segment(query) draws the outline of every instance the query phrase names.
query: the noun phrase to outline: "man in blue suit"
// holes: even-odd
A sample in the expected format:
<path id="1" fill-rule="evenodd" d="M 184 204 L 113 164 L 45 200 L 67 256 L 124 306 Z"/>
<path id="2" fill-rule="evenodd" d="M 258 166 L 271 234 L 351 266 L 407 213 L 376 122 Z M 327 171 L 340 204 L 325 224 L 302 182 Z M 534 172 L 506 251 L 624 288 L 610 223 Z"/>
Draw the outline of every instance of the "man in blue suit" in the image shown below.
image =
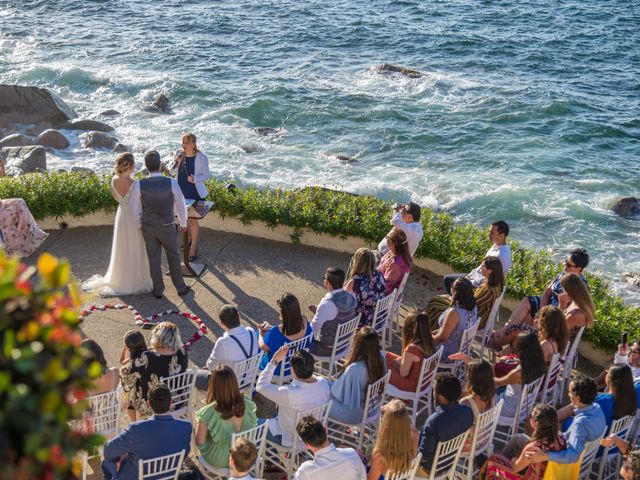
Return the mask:
<path id="1" fill-rule="evenodd" d="M 105 480 L 138 480 L 138 464 L 141 460 L 173 454 L 185 449 L 185 457 L 189 452 L 192 429 L 192 425 L 184 420 L 176 420 L 168 413 L 171 405 L 171 394 L 169 388 L 164 384 L 160 383 L 150 389 L 148 395 L 148 402 L 154 414 L 151 418 L 132 423 L 116 437 L 105 444 L 104 451 L 104 459 L 102 467 Z"/>

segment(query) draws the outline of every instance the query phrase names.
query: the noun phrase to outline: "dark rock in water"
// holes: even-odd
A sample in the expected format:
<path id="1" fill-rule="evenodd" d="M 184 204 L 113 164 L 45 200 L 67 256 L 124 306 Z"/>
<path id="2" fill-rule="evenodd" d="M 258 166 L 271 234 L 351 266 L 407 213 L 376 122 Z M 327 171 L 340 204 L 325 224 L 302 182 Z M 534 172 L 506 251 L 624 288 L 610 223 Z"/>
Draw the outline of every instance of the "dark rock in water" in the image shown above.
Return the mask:
<path id="1" fill-rule="evenodd" d="M 271 127 L 254 127 L 250 129 L 257 134 L 261 136 L 267 136 L 274 135 L 280 132 L 276 129 Z"/>
<path id="2" fill-rule="evenodd" d="M 13 134 L 3 138 L 0 141 L 0 148 L 5 147 L 16 147 L 32 145 L 35 143 L 32 138 L 28 136 L 21 134 Z"/>
<path id="3" fill-rule="evenodd" d="M 96 173 L 95 171 L 87 167 L 76 166 L 72 166 L 74 167 L 71 167 L 70 172 L 75 173 L 83 173 L 89 175 L 95 175 Z"/>
<path id="4" fill-rule="evenodd" d="M 628 217 L 633 216 L 640 215 L 640 199 L 633 197 L 626 197 L 617 201 L 612 207 L 612 211 L 619 215 L 623 217 Z"/>
<path id="5" fill-rule="evenodd" d="M 12 85 L 0 84 L 0 117 L 8 124 L 35 124 L 39 122 L 46 121 L 54 125 L 59 125 L 77 116 L 77 114 L 56 95 L 48 90 L 43 88 Z"/>
<path id="6" fill-rule="evenodd" d="M 354 157 L 349 156 L 345 155 L 336 155 L 335 157 L 340 161 L 345 163 L 352 164 L 353 164 L 357 162 L 357 159 Z"/>
<path id="7" fill-rule="evenodd" d="M 45 149 L 41 146 L 32 146 L 1 148 L 0 154 L 6 166 L 7 176 L 15 176 L 38 171 L 46 171 L 46 154 Z"/>
<path id="8" fill-rule="evenodd" d="M 104 111 L 103 111 L 98 115 L 103 116 L 110 117 L 117 116 L 121 114 L 120 112 L 114 109 L 109 109 Z"/>
<path id="9" fill-rule="evenodd" d="M 110 150 L 114 148 L 118 142 L 117 139 L 103 132 L 91 131 L 80 136 L 82 143 L 85 148 L 92 148 L 96 149 L 103 148 L 110 149 Z"/>
<path id="10" fill-rule="evenodd" d="M 156 97 L 151 105 L 146 106 L 143 110 L 148 112 L 152 112 L 168 114 L 172 113 L 169 103 L 169 100 L 167 96 L 161 93 Z"/>
<path id="11" fill-rule="evenodd" d="M 231 193 L 235 193 L 236 191 L 236 185 L 232 183 L 229 183 L 225 185 L 225 188 Z"/>
<path id="12" fill-rule="evenodd" d="M 262 148 L 261 147 L 256 145 L 243 144 L 238 146 L 246 153 L 254 153 L 262 150 Z"/>
<path id="13" fill-rule="evenodd" d="M 410 78 L 419 78 L 425 76 L 425 74 L 417 70 L 411 69 L 406 67 L 390 64 L 383 64 L 378 66 L 374 70 L 378 73 L 397 73 L 406 76 Z"/>
<path id="14" fill-rule="evenodd" d="M 121 143 L 117 143 L 113 149 L 112 151 L 116 153 L 121 153 L 129 151 L 129 149 L 128 147 Z"/>
<path id="15" fill-rule="evenodd" d="M 94 120 L 86 119 L 84 120 L 78 120 L 69 122 L 63 126 L 64 128 L 74 130 L 81 130 L 99 132 L 111 132 L 115 130 L 114 128 L 104 123 Z"/>
<path id="16" fill-rule="evenodd" d="M 64 149 L 69 147 L 70 143 L 66 137 L 62 133 L 57 130 L 53 129 L 48 129 L 41 133 L 38 137 L 36 143 L 39 145 L 56 149 Z"/>

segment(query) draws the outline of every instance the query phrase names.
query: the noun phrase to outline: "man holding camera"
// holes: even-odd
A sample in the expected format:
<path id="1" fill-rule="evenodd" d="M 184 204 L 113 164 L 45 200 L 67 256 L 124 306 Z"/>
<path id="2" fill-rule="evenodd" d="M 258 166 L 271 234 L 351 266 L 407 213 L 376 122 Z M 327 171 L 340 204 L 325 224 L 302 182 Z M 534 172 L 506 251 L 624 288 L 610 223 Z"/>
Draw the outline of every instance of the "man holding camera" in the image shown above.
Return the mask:
<path id="1" fill-rule="evenodd" d="M 423 235 L 423 228 L 420 222 L 421 208 L 419 205 L 413 202 L 410 202 L 405 205 L 395 204 L 393 207 L 394 215 L 391 221 L 391 224 L 405 233 L 411 255 L 413 258 Z M 379 242 L 378 251 L 381 257 L 385 255 L 389 249 L 387 243 L 386 237 Z"/>

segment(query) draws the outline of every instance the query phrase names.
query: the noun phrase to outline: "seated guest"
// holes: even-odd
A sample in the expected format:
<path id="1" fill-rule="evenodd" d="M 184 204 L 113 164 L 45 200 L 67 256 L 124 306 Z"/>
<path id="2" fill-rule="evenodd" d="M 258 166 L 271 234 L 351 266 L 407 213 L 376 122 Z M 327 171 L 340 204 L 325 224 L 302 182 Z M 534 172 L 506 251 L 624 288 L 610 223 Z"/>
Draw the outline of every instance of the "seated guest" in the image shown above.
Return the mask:
<path id="1" fill-rule="evenodd" d="M 558 274 L 547 287 L 542 296 L 530 296 L 523 298 L 516 308 L 512 312 L 507 324 L 525 323 L 532 324 L 533 319 L 542 308 L 547 305 L 560 306 L 559 299 L 559 295 L 565 291 L 560 282 L 563 276 L 570 273 L 577 274 L 588 288 L 587 280 L 583 275 L 583 270 L 588 266 L 589 260 L 589 256 L 585 249 L 579 248 L 571 251 L 565 262 L 564 271 Z"/>
<path id="2" fill-rule="evenodd" d="M 82 341 L 81 346 L 87 350 L 91 359 L 95 360 L 100 365 L 102 374 L 98 379 L 93 380 L 93 386 L 87 390 L 87 395 L 96 395 L 113 391 L 117 388 L 120 380 L 119 371 L 117 368 L 109 368 L 106 361 L 102 348 L 94 340 L 86 339 Z"/>
<path id="3" fill-rule="evenodd" d="M 436 347 L 440 345 L 444 345 L 442 356 L 443 359 L 447 359 L 450 355 L 460 350 L 463 331 L 471 327 L 472 324 L 477 321 L 478 316 L 478 312 L 471 282 L 466 278 L 459 278 L 453 283 L 452 290 L 451 306 L 441 314 L 438 320 L 438 324 L 439 328 L 433 332 L 433 341 Z"/>
<path id="4" fill-rule="evenodd" d="M 28 208 L 26 202 L 21 198 L 10 198 L 8 199 L 0 199 L 0 247 L 4 249 L 7 254 L 23 257 L 27 257 L 33 254 L 42 244 L 49 235 L 39 228 L 36 222 Z"/>
<path id="5" fill-rule="evenodd" d="M 231 474 L 230 480 L 255 480 L 249 473 L 256 463 L 258 457 L 256 446 L 246 438 L 241 437 L 236 439 L 229 452 L 229 467 Z"/>
<path id="6" fill-rule="evenodd" d="M 575 414 L 573 422 L 564 435 L 567 441 L 567 448 L 563 450 L 546 452 L 542 449 L 534 447 L 524 455 L 533 463 L 551 461 L 563 464 L 570 464 L 578 461 L 587 443 L 596 439 L 604 434 L 606 427 L 606 420 L 601 408 L 595 401 L 597 393 L 597 386 L 591 378 L 581 377 L 569 383 L 569 397 L 571 404 L 574 408 Z"/>
<path id="7" fill-rule="evenodd" d="M 219 310 L 218 314 L 224 333 L 222 337 L 218 338 L 210 355 L 206 363 L 207 369 L 211 371 L 219 364 L 223 364 L 231 366 L 238 362 L 245 360 L 258 354 L 259 348 L 257 333 L 253 328 L 240 325 L 240 316 L 237 308 L 231 305 L 223 305 Z"/>
<path id="8" fill-rule="evenodd" d="M 411 463 L 417 454 L 419 438 L 419 433 L 413 425 L 410 412 L 400 399 L 395 399 L 383 407 L 383 412 L 372 455 L 367 480 L 378 480 L 388 474 L 400 474 L 409 470 Z"/>
<path id="9" fill-rule="evenodd" d="M 337 448 L 328 440 L 325 428 L 320 421 L 310 415 L 301 419 L 296 428 L 298 435 L 308 449 L 312 452 L 314 459 L 303 462 L 295 474 L 294 480 L 324 480 L 333 478 L 343 480 L 363 480 L 367 478 L 364 466 L 357 452 L 352 448 Z"/>
<path id="10" fill-rule="evenodd" d="M 559 308 L 551 306 L 546 306 L 541 311 L 537 321 L 538 333 L 538 340 L 543 351 L 545 363 L 549 366 L 552 356 L 557 353 L 564 354 L 569 338 L 569 333 L 564 313 Z"/>
<path id="11" fill-rule="evenodd" d="M 564 291 L 559 296 L 559 307 L 563 312 L 567 328 L 572 340 L 582 326 L 589 328 L 593 323 L 595 308 L 588 289 L 578 276 L 571 273 L 562 276 L 560 282 Z M 502 329 L 495 331 L 486 344 L 498 350 L 504 346 L 512 342 L 514 337 L 523 331 L 527 331 L 537 333 L 537 329 L 535 325 L 527 323 L 515 323 L 506 325 Z"/>
<path id="12" fill-rule="evenodd" d="M 460 401 L 460 405 L 467 405 L 472 409 L 474 417 L 474 425 L 472 426 L 463 448 L 463 453 L 469 454 L 472 445 L 475 423 L 478 419 L 479 415 L 486 412 L 495 406 L 495 385 L 492 365 L 486 361 L 480 360 L 473 360 L 467 366 L 467 381 L 465 395 Z M 477 445 L 477 448 L 483 447 L 486 445 Z"/>
<path id="13" fill-rule="evenodd" d="M 511 251 L 506 239 L 509 233 L 509 225 L 505 222 L 501 220 L 491 224 L 489 232 L 489 239 L 493 244 L 484 257 L 496 257 L 501 260 L 504 276 L 509 271 L 512 265 Z M 447 294 L 451 294 L 451 288 L 454 282 L 457 278 L 466 277 L 471 281 L 474 288 L 479 287 L 485 280 L 480 266 L 467 274 L 452 274 L 444 276 L 444 287 Z"/>
<path id="14" fill-rule="evenodd" d="M 409 254 L 413 257 L 423 236 L 423 228 L 420 222 L 421 211 L 421 207 L 412 201 L 405 205 L 394 205 L 394 215 L 391 221 L 393 228 L 397 228 L 405 233 L 409 248 Z M 387 241 L 388 236 L 381 240 L 378 246 L 378 251 L 382 257 L 388 252 L 389 248 Z"/>
<path id="15" fill-rule="evenodd" d="M 504 286 L 504 278 L 501 261 L 496 257 L 484 257 L 480 267 L 484 280 L 478 288 L 474 288 L 474 295 L 478 309 L 478 315 L 480 319 L 479 329 L 483 329 L 488 320 L 490 312 L 495 302 L 502 293 Z M 451 306 L 451 296 L 446 294 L 432 297 L 427 304 L 425 309 L 433 328 L 436 324 L 439 317 L 445 310 Z"/>
<path id="16" fill-rule="evenodd" d="M 121 366 L 127 365 L 142 355 L 142 353 L 148 349 L 145 339 L 141 332 L 137 330 L 130 330 L 125 333 L 124 340 L 124 346 L 120 356 L 120 362 Z"/>
<path id="17" fill-rule="evenodd" d="M 615 435 L 611 435 L 601 441 L 601 445 L 605 447 L 617 447 L 624 457 L 624 460 L 620 472 L 621 478 L 624 480 L 638 480 L 640 477 L 640 450 L 631 450 L 629 443 L 623 440 L 619 437 Z"/>
<path id="18" fill-rule="evenodd" d="M 261 349 L 266 352 L 260 365 L 260 369 L 264 369 L 275 353 L 282 346 L 304 337 L 312 333 L 311 325 L 307 322 L 306 318 L 302 315 L 298 300 L 292 293 L 285 293 L 277 302 L 280 313 L 279 317 L 281 322 L 281 326 L 273 326 L 266 322 L 262 323 L 259 327 L 259 344 Z M 275 374 L 278 375 L 280 371 L 280 365 L 276 369 Z"/>
<path id="19" fill-rule="evenodd" d="M 409 272 L 413 263 L 411 254 L 410 254 L 406 237 L 404 232 L 398 229 L 394 228 L 386 237 L 389 247 L 389 251 L 381 258 L 378 269 L 384 276 L 386 283 L 386 287 L 385 294 L 388 295 L 399 287 L 405 274 Z"/>
<path id="20" fill-rule="evenodd" d="M 355 334 L 352 351 L 345 364 L 343 374 L 331 386 L 331 397 L 332 403 L 329 417 L 340 422 L 352 424 L 361 422 L 363 417 L 367 388 L 385 375 L 386 371 L 381 352 L 378 334 L 370 327 L 364 327 Z M 375 413 L 370 410 L 369 415 Z"/>
<path id="21" fill-rule="evenodd" d="M 151 412 L 146 401 L 149 388 L 159 382 L 161 378 L 179 374 L 186 371 L 188 364 L 188 358 L 182 343 L 179 331 L 174 323 L 166 321 L 157 324 L 153 329 L 150 341 L 151 349 L 144 352 L 136 359 L 122 368 L 121 372 L 124 389 L 129 392 L 129 403 L 128 410 L 131 421 L 136 421 L 136 411 L 147 417 Z"/>
<path id="22" fill-rule="evenodd" d="M 240 392 L 236 376 L 232 368 L 226 365 L 218 365 L 211 373 L 207 395 L 206 405 L 195 414 L 198 421 L 195 441 L 201 454 L 207 463 L 216 468 L 227 468 L 229 464 L 229 451 L 233 434 L 253 428 L 257 425 L 256 405 L 250 398 Z"/>
<path id="23" fill-rule="evenodd" d="M 397 388 L 404 391 L 415 392 L 417 388 L 423 360 L 436 353 L 427 315 L 422 311 L 414 311 L 405 316 L 402 334 L 402 355 L 400 356 L 392 352 L 386 352 L 385 357 L 387 367 L 391 372 L 390 383 Z"/>
<path id="24" fill-rule="evenodd" d="M 310 325 L 316 337 L 311 346 L 311 351 L 314 355 L 325 356 L 331 355 L 338 326 L 351 320 L 356 316 L 357 301 L 352 294 L 343 288 L 345 277 L 345 273 L 341 269 L 330 267 L 326 271 L 323 277 L 323 286 L 328 291 L 317 306 L 311 305 L 307 308 L 315 314 Z"/>
<path id="25" fill-rule="evenodd" d="M 462 389 L 460 382 L 454 375 L 447 373 L 441 373 L 436 376 L 434 383 L 434 393 L 437 406 L 436 411 L 428 417 L 421 431 L 420 438 L 419 450 L 422 455 L 421 465 L 427 474 L 431 470 L 438 443 L 447 441 L 469 430 L 474 420 L 473 411 L 467 406 L 459 403 Z"/>
<path id="26" fill-rule="evenodd" d="M 278 415 L 269 422 L 269 436 L 274 441 L 288 447 L 292 445 L 292 440 L 297 412 L 309 409 L 327 403 L 330 398 L 330 387 L 325 378 L 314 376 L 314 357 L 308 352 L 302 349 L 293 354 L 290 360 L 293 380 L 290 384 L 280 386 L 270 383 L 277 365 L 285 359 L 289 347 L 285 344 L 275 354 L 266 367 L 261 373 L 257 381 L 256 388 L 257 392 L 261 394 L 278 405 Z"/>
<path id="27" fill-rule="evenodd" d="M 168 387 L 162 383 L 158 383 L 149 389 L 148 400 L 149 406 L 153 414 L 151 418 L 137 422 L 131 423 L 117 436 L 104 445 L 104 460 L 102 464 L 104 479 L 133 480 L 138 480 L 138 461 L 173 454 L 185 449 L 185 457 L 189 454 L 192 429 L 191 423 L 185 420 L 176 420 L 168 413 L 171 405 L 171 393 Z"/>
<path id="28" fill-rule="evenodd" d="M 617 351 L 614 355 L 614 365 L 628 365 L 632 372 L 634 383 L 639 384 L 640 389 L 640 340 L 635 340 L 631 345 L 631 346 L 620 344 Z M 605 377 L 608 370 L 605 370 L 594 379 L 599 387 L 605 386 Z"/>
<path id="29" fill-rule="evenodd" d="M 548 462 L 532 463 L 527 454 L 535 449 L 545 452 L 554 452 L 564 450 L 567 442 L 558 430 L 558 419 L 554 408 L 544 404 L 539 404 L 534 407 L 530 419 L 531 426 L 533 430 L 531 437 L 524 434 L 516 434 L 502 452 L 491 456 L 487 462 L 486 471 L 487 478 L 523 478 L 529 480 L 543 480 Z M 523 476 L 516 476 L 518 474 Z"/>
<path id="30" fill-rule="evenodd" d="M 357 299 L 356 315 L 361 314 L 360 326 L 368 325 L 372 324 L 375 309 L 377 301 L 384 298 L 386 290 L 386 281 L 382 273 L 375 268 L 376 264 L 376 260 L 373 251 L 365 248 L 359 248 L 353 256 L 350 265 L 345 286 L 345 290 L 351 292 Z"/>

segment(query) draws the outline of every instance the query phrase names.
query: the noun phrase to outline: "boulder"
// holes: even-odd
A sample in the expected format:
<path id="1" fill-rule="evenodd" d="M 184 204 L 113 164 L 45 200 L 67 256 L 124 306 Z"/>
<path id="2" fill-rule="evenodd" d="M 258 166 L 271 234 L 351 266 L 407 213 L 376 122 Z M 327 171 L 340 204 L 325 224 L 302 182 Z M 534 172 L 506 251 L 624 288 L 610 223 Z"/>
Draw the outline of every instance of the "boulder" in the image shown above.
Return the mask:
<path id="1" fill-rule="evenodd" d="M 78 116 L 62 99 L 45 88 L 0 84 L 0 116 L 7 124 L 34 124 L 44 121 L 50 122 L 56 126 Z"/>
<path id="2" fill-rule="evenodd" d="M 169 100 L 167 96 L 161 93 L 154 100 L 150 105 L 146 106 L 143 110 L 148 112 L 152 112 L 168 114 L 172 113 L 169 103 Z"/>
<path id="3" fill-rule="evenodd" d="M 0 155 L 5 163 L 8 176 L 14 176 L 37 171 L 46 171 L 46 154 L 45 149 L 41 146 L 35 146 L 14 147 L 7 147 L 0 150 Z"/>
<path id="4" fill-rule="evenodd" d="M 121 153 L 129 151 L 129 149 L 128 147 L 121 143 L 117 143 L 113 149 L 112 151 L 116 153 Z"/>
<path id="5" fill-rule="evenodd" d="M 70 143 L 68 139 L 60 132 L 54 129 L 48 129 L 41 133 L 38 137 L 36 143 L 39 145 L 56 149 L 64 149 L 69 147 Z"/>
<path id="6" fill-rule="evenodd" d="M 65 124 L 64 128 L 72 130 L 82 130 L 98 132 L 111 132 L 115 130 L 114 128 L 104 123 L 94 120 L 86 119 L 84 120 L 78 120 L 69 122 Z"/>
<path id="7" fill-rule="evenodd" d="M 335 158 L 340 161 L 344 163 L 352 164 L 357 163 L 357 159 L 354 157 L 346 155 L 335 155 Z"/>
<path id="8" fill-rule="evenodd" d="M 28 136 L 21 134 L 13 134 L 5 137 L 0 140 L 0 148 L 5 147 L 16 147 L 32 145 L 35 143 L 32 138 Z"/>
<path id="9" fill-rule="evenodd" d="M 619 200 L 613 205 L 612 210 L 615 213 L 623 217 L 628 217 L 633 216 L 640 215 L 640 200 L 636 197 L 626 197 Z"/>
<path id="10" fill-rule="evenodd" d="M 397 73 L 405 76 L 409 78 L 419 78 L 425 76 L 425 74 L 417 70 L 412 69 L 405 67 L 397 65 L 389 64 L 383 64 L 374 68 L 375 72 L 384 74 L 387 73 Z"/>
<path id="11" fill-rule="evenodd" d="M 95 171 L 87 167 L 76 166 L 72 166 L 74 167 L 71 167 L 70 172 L 75 173 L 82 173 L 90 175 L 95 175 L 96 173 Z"/>
<path id="12" fill-rule="evenodd" d="M 80 135 L 81 140 L 84 147 L 87 148 L 99 149 L 100 148 L 113 149 L 118 142 L 117 139 L 103 132 L 91 131 L 84 134 Z"/>
<path id="13" fill-rule="evenodd" d="M 98 115 L 102 116 L 111 117 L 120 115 L 120 112 L 114 109 L 110 109 L 103 111 Z"/>
<path id="14" fill-rule="evenodd" d="M 261 136 L 266 136 L 274 135 L 280 132 L 276 129 L 271 127 L 265 127 L 261 126 L 259 127 L 255 127 L 251 128 L 252 131 Z"/>

